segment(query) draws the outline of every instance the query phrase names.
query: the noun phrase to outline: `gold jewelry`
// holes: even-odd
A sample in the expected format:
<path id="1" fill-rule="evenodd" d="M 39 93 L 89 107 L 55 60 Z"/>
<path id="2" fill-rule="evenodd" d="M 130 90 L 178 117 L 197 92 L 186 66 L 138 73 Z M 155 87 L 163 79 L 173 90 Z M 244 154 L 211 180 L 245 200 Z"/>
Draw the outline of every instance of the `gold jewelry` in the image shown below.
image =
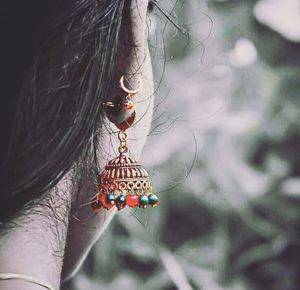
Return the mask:
<path id="1" fill-rule="evenodd" d="M 119 82 L 120 84 L 120 88 L 125 92 L 128 94 L 133 95 L 137 94 L 140 90 L 142 86 L 142 82 L 143 81 L 139 80 L 139 87 L 137 89 L 133 90 L 128 89 L 124 84 L 124 79 L 125 79 L 124 75 L 122 75 Z"/>
<path id="2" fill-rule="evenodd" d="M 18 280 L 22 280 L 31 283 L 36 284 L 45 288 L 49 290 L 56 290 L 56 289 L 47 283 L 40 280 L 34 277 L 28 275 L 17 273 L 0 273 L 0 280 L 11 280 L 15 279 Z"/>
<path id="3" fill-rule="evenodd" d="M 99 180 L 98 192 L 95 198 L 92 200 L 91 205 L 94 211 L 97 212 L 103 208 L 110 209 L 116 206 L 120 210 L 127 206 L 134 208 L 138 206 L 144 208 L 150 205 L 153 207 L 157 206 L 159 202 L 158 197 L 152 192 L 152 188 L 148 173 L 139 162 L 127 155 L 128 149 L 126 130 L 134 124 L 136 113 L 132 99 L 139 91 L 141 87 L 141 81 L 138 89 L 134 90 L 130 90 L 124 86 L 124 76 L 122 76 L 120 80 L 120 88 L 127 94 L 121 103 L 119 113 L 122 117 L 122 123 L 119 115 L 113 117 L 108 115 L 109 120 L 115 124 L 120 130 L 118 136 L 120 143 L 118 150 L 120 155 L 118 156 L 107 163 L 104 170 L 100 173 Z M 130 110 L 130 114 L 126 114 L 129 106 Z"/>
<path id="4" fill-rule="evenodd" d="M 104 109 L 106 117 L 113 123 L 121 130 L 125 130 L 134 124 L 136 115 L 135 109 L 135 105 L 133 99 L 134 95 L 138 93 L 142 86 L 141 80 L 139 80 L 139 88 L 132 90 L 128 88 L 124 85 L 124 80 L 125 78 L 123 74 L 119 81 L 120 92 L 119 90 L 113 97 L 108 100 L 103 102 L 102 105 Z"/>

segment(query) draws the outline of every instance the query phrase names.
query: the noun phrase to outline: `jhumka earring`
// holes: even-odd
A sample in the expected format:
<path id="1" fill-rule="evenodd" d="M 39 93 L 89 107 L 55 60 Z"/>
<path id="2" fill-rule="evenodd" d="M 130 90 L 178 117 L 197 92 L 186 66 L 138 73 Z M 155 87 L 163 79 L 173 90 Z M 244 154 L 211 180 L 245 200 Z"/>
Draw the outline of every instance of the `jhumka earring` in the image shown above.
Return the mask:
<path id="1" fill-rule="evenodd" d="M 138 161 L 127 155 L 128 151 L 127 136 L 126 130 L 134 125 L 136 114 L 133 97 L 138 93 L 142 85 L 140 80 L 139 87 L 135 90 L 129 90 L 124 84 L 124 75 L 119 81 L 121 92 L 108 102 L 104 102 L 103 104 L 107 118 L 119 129 L 118 137 L 120 144 L 118 149 L 119 155 L 115 158 L 109 161 L 100 175 L 97 195 L 91 202 L 92 209 L 97 213 L 101 208 L 110 209 L 116 206 L 119 211 L 126 206 L 133 208 L 138 207 L 145 208 L 149 205 L 153 207 L 157 206 L 159 202 L 157 195 L 153 194 L 150 180 L 147 172 Z"/>

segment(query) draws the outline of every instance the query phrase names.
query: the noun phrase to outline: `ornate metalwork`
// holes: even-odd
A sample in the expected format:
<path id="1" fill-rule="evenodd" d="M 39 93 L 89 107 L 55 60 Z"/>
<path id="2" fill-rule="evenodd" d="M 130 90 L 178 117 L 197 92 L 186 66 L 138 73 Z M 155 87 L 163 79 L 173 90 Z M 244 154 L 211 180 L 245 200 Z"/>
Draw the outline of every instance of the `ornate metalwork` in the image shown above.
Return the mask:
<path id="1" fill-rule="evenodd" d="M 107 194 L 109 193 L 120 194 L 124 193 L 126 194 L 133 194 L 140 195 L 144 194 L 148 195 L 152 193 L 152 189 L 148 173 L 139 162 L 123 153 L 122 152 L 119 156 L 109 161 L 104 170 L 101 172 L 100 177 L 99 192 Z"/>

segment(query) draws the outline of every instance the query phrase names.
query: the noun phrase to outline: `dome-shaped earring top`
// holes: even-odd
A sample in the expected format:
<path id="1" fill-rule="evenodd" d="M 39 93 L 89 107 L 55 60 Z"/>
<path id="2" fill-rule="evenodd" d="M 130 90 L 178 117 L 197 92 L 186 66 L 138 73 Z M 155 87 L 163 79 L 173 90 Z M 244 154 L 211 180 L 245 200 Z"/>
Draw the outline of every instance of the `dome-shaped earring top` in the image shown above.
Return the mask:
<path id="1" fill-rule="evenodd" d="M 99 191 L 104 193 L 113 192 L 119 194 L 123 193 L 128 194 L 133 194 L 140 195 L 144 194 L 148 195 L 152 193 L 152 189 L 148 173 L 142 166 L 141 164 L 131 157 L 121 154 L 119 156 L 109 161 L 104 170 L 101 172 L 100 177 Z"/>

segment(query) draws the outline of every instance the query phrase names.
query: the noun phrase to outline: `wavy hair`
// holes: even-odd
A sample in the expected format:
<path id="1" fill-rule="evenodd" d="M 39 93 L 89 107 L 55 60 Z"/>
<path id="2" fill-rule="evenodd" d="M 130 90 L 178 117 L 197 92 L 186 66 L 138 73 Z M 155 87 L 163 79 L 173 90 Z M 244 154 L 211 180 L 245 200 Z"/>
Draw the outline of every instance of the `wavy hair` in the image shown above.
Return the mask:
<path id="1" fill-rule="evenodd" d="M 86 159 L 87 155 L 94 157 L 99 137 L 96 133 L 102 125 L 102 116 L 101 103 L 107 98 L 116 77 L 121 30 L 126 20 L 126 0 L 85 0 L 67 1 L 49 0 L 45 1 L 35 0 L 19 1 L 17 8 L 14 1 L 4 5 L 0 19 L 3 28 L 4 26 L 3 39 L 0 54 L 4 64 L 0 69 L 3 75 L 1 87 L 1 129 L 4 135 L 1 141 L 0 206 L 0 217 L 4 220 L 16 213 L 23 205 L 48 191 L 75 165 Z"/>

